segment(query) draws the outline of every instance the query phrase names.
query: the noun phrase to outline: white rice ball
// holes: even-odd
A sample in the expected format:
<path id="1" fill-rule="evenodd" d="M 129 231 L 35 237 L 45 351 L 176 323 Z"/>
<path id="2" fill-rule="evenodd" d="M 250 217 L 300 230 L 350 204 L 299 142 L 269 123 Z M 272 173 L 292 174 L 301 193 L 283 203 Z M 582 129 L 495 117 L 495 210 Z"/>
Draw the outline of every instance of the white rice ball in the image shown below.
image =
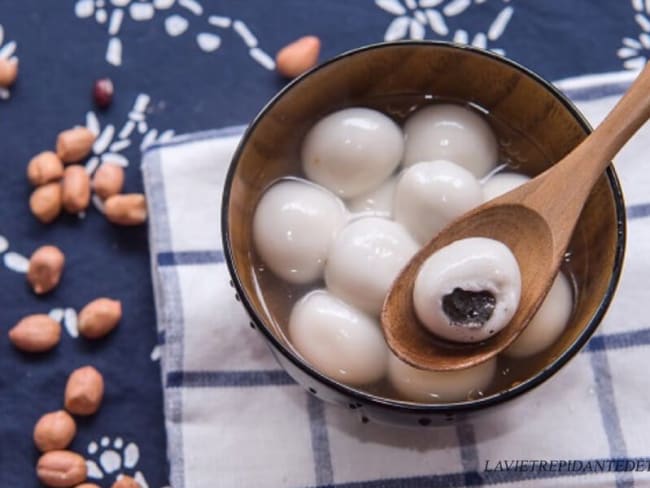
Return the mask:
<path id="1" fill-rule="evenodd" d="M 416 315 L 428 330 L 439 337 L 452 341 L 470 343 L 486 340 L 504 328 L 517 310 L 521 292 L 521 277 L 517 260 L 507 246 L 496 240 L 485 238 L 468 238 L 456 241 L 432 254 L 422 265 L 415 280 L 413 296 Z"/>
<path id="2" fill-rule="evenodd" d="M 391 175 L 401 161 L 404 143 L 402 131 L 394 121 L 382 113 L 368 108 L 348 108 L 333 113 L 320 120 L 308 133 L 302 145 L 302 160 L 304 172 L 309 179 L 324 186 L 343 198 L 354 198 L 378 186 Z"/>
<path id="3" fill-rule="evenodd" d="M 522 185 L 531 180 L 528 176 L 522 174 L 506 172 L 507 173 L 499 173 L 492 176 L 483 184 L 483 188 L 484 200 L 487 201 L 493 199 L 506 193 Z"/>
<path id="4" fill-rule="evenodd" d="M 368 384 L 380 380 L 387 372 L 388 349 L 384 340 L 379 323 L 372 318 L 324 290 L 318 290 L 308 294 L 295 304 L 289 320 L 289 334 L 291 342 L 301 356 L 322 373 L 338 381 L 353 386 Z"/>
<path id="5" fill-rule="evenodd" d="M 394 204 L 394 218 L 403 225 L 419 243 L 423 245 L 434 237 L 442 228 L 455 219 L 483 202 L 483 192 L 479 183 L 472 173 L 460 166 L 449 161 L 439 160 L 430 162 L 421 162 L 407 168 L 400 177 L 395 193 Z"/>
<path id="6" fill-rule="evenodd" d="M 511 357 L 520 358 L 538 354 L 553 344 L 561 335 L 566 328 L 573 309 L 573 300 L 570 282 L 563 273 L 559 273 L 556 277 L 550 290 L 540 307 L 530 322 L 516 340 L 502 353 Z"/>
<path id="7" fill-rule="evenodd" d="M 437 104 L 420 109 L 407 120 L 404 127 L 406 142 L 404 152 L 404 164 L 408 166 L 423 161 L 431 161 L 439 159 L 448 160 L 460 165 L 473 173 L 475 177 L 480 178 L 484 176 L 497 165 L 498 149 L 496 136 L 485 119 L 475 111 L 460 105 L 450 104 Z"/>
<path id="8" fill-rule="evenodd" d="M 379 315 L 385 297 L 395 277 L 418 250 L 418 246 L 400 224 L 386 219 L 374 217 L 366 217 L 351 221 L 338 235 L 332 246 L 325 269 L 325 281 L 329 290 L 336 295 L 374 317 Z"/>
<path id="9" fill-rule="evenodd" d="M 291 283 L 302 284 L 312 282 L 322 277 L 325 264 L 330 247 L 339 230 L 347 219 L 347 212 L 341 200 L 327 190 L 306 181 L 297 179 L 286 179 L 273 184 L 263 195 L 256 208 L 253 220 L 253 239 L 256 250 L 268 268 L 281 278 Z"/>
<path id="10" fill-rule="evenodd" d="M 488 388 L 495 374 L 497 362 L 496 357 L 470 368 L 456 371 L 442 372 L 428 371 L 417 369 L 402 361 L 390 352 L 388 363 L 388 378 L 391 385 L 407 400 L 425 403 L 437 403 L 463 401 L 482 393 Z"/>
<path id="11" fill-rule="evenodd" d="M 393 215 L 393 204 L 395 191 L 397 184 L 397 177 L 391 177 L 378 187 L 366 193 L 347 201 L 348 209 L 353 213 L 389 218 Z"/>

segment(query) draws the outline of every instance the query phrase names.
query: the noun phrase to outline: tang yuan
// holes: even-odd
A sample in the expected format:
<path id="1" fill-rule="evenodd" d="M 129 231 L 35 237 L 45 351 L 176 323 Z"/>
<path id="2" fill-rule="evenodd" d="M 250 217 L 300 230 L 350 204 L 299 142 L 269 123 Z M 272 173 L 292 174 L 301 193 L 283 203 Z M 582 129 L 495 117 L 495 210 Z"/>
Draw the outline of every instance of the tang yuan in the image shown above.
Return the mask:
<path id="1" fill-rule="evenodd" d="M 337 237 L 331 249 L 325 270 L 325 281 L 330 291 L 369 314 L 376 316 L 380 313 L 383 302 L 392 282 L 411 257 L 417 252 L 418 246 L 400 224 L 386 219 L 374 217 L 365 217 L 353 221 L 344 228 Z"/>
<path id="2" fill-rule="evenodd" d="M 505 355 L 515 358 L 525 357 L 540 353 L 554 343 L 560 336 L 565 329 L 573 309 L 573 301 L 571 288 L 569 280 L 563 273 L 558 273 L 549 291 L 542 304 L 530 322 L 516 340 L 504 351 Z"/>
<path id="3" fill-rule="evenodd" d="M 469 171 L 454 163 L 442 160 L 418 163 L 406 169 L 400 179 L 395 193 L 394 208 L 395 219 L 402 224 L 421 245 L 429 241 L 445 226 L 459 216 L 482 203 L 483 199 L 483 192 L 478 181 Z"/>
<path id="4" fill-rule="evenodd" d="M 390 384 L 405 398 L 412 401 L 428 403 L 436 403 L 462 401 L 484 394 L 492 381 L 496 371 L 497 359 L 493 358 L 485 362 L 463 370 L 444 372 L 427 371 L 414 368 L 401 360 L 391 353 L 388 362 L 388 376 Z"/>
<path id="5" fill-rule="evenodd" d="M 289 333 L 292 344 L 303 357 L 320 371 L 334 379 L 353 386 L 376 382 L 386 374 L 388 355 L 388 350 L 377 320 L 367 315 L 324 290 L 317 290 L 308 294 L 294 305 L 289 322 Z"/>
<path id="6" fill-rule="evenodd" d="M 366 193 L 347 201 L 347 205 L 350 212 L 367 215 L 371 215 L 389 218 L 393 215 L 394 197 L 397 184 L 397 177 L 392 177 L 378 187 Z"/>
<path id="7" fill-rule="evenodd" d="M 406 141 L 404 153 L 404 164 L 408 166 L 420 162 L 442 159 L 451 161 L 462 166 L 474 174 L 478 178 L 482 178 L 492 169 L 496 166 L 498 151 L 497 139 L 486 120 L 474 110 L 456 104 L 436 104 L 420 109 L 407 120 L 404 127 Z"/>
<path id="8" fill-rule="evenodd" d="M 297 179 L 286 179 L 273 184 L 263 195 L 256 208 L 253 223 L 253 238 L 256 250 L 266 265 L 279 277 L 291 283 L 298 284 L 309 283 L 321 278 L 331 243 L 346 220 L 347 213 L 343 204 L 339 199 L 328 191 L 311 183 Z"/>
<path id="9" fill-rule="evenodd" d="M 483 185 L 483 192 L 485 201 L 491 200 L 520 186 L 529 181 L 531 179 L 525 175 L 519 174 L 517 173 L 505 172 L 503 173 L 498 173 L 490 177 Z"/>
<path id="10" fill-rule="evenodd" d="M 403 137 L 401 129 L 392 119 L 380 112 L 366 108 L 348 108 L 333 113 L 320 120 L 307 134 L 302 145 L 302 160 L 304 172 L 309 179 L 324 186 L 343 198 L 354 198 L 378 186 L 391 175 L 400 162 L 403 152 Z"/>
<path id="11" fill-rule="evenodd" d="M 518 307 L 521 291 L 521 277 L 518 264 L 512 252 L 501 242 L 486 238 L 468 238 L 456 241 L 439 250 L 426 259 L 416 277 L 413 294 L 414 305 L 417 317 L 430 332 L 445 339 L 458 342 L 477 342 L 487 339 L 501 330 L 507 325 Z"/>

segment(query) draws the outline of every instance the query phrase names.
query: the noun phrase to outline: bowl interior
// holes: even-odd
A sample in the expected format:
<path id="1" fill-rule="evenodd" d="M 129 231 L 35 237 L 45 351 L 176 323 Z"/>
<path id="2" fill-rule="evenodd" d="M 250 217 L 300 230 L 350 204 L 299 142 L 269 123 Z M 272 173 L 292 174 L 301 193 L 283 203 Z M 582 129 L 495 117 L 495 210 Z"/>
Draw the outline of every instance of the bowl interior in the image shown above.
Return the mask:
<path id="1" fill-rule="evenodd" d="M 534 176 L 562 157 L 579 143 L 588 133 L 588 126 L 562 98 L 525 70 L 496 56 L 470 49 L 435 43 L 399 43 L 355 51 L 324 65 L 298 80 L 267 106 L 248 132 L 233 162 L 226 202 L 226 237 L 232 266 L 247 306 L 280 344 L 292 351 L 282 330 L 291 309 L 286 287 L 267 273 L 261 279 L 255 271 L 260 264 L 253 250 L 251 223 L 256 204 L 263 192 L 274 180 L 287 175 L 301 175 L 299 151 L 302 139 L 311 126 L 322 116 L 339 109 L 354 106 L 372 107 L 389 114 L 400 124 L 416 107 L 442 100 L 471 104 L 485 111 L 499 139 L 502 159 L 516 167 L 517 171 Z M 575 307 L 569 326 L 561 338 L 548 350 L 526 362 L 525 377 L 533 377 L 544 370 L 592 329 L 590 323 L 608 295 L 613 273 L 617 267 L 618 223 L 616 180 L 604 175 L 597 184 L 586 205 L 570 246 L 570 258 L 566 265 L 574 279 Z M 500 389 L 506 390 L 516 385 L 504 384 Z"/>

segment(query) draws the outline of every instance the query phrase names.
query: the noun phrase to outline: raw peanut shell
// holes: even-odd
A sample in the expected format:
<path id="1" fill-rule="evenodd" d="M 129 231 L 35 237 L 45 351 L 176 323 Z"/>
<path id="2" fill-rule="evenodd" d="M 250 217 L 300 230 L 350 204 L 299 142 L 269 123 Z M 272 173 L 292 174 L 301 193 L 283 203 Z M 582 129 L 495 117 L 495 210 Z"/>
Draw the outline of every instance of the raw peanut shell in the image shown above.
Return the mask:
<path id="1" fill-rule="evenodd" d="M 133 478 L 129 476 L 124 475 L 112 485 L 111 484 L 111 488 L 141 488 L 141 485 Z"/>
<path id="2" fill-rule="evenodd" d="M 65 163 L 74 163 L 80 161 L 90 154 L 93 145 L 95 141 L 95 136 L 87 127 L 75 127 L 75 128 L 63 131 L 58 135 L 56 145 L 56 152 L 59 158 Z"/>
<path id="3" fill-rule="evenodd" d="M 38 186 L 61 179 L 63 175 L 63 163 L 54 152 L 48 151 L 44 151 L 33 157 L 28 164 L 27 171 L 27 175 L 28 179 L 32 185 Z"/>
<path id="4" fill-rule="evenodd" d="M 35 425 L 33 435 L 34 442 L 37 448 L 42 452 L 65 449 L 70 444 L 76 433 L 76 425 L 74 420 L 68 413 L 63 410 L 48 413 L 42 416 Z"/>
<path id="5" fill-rule="evenodd" d="M 318 37 L 314 36 L 305 36 L 289 44 L 280 50 L 276 56 L 276 66 L 279 73 L 286 77 L 291 78 L 296 77 L 310 69 L 316 65 L 320 51 L 320 41 Z"/>
<path id="6" fill-rule="evenodd" d="M 93 415 L 99 408 L 103 397 L 104 389 L 104 383 L 102 375 L 92 366 L 85 366 L 72 372 L 68 379 L 65 390 L 64 400 L 64 404 L 67 411 L 73 414 L 80 415 Z"/>
<path id="7" fill-rule="evenodd" d="M 86 480 L 87 470 L 85 459 L 80 455 L 71 451 L 63 450 L 56 450 L 45 453 L 39 458 L 36 469 L 38 478 L 43 484 L 49 487 L 60 488 L 72 487 Z"/>
<path id="8" fill-rule="evenodd" d="M 106 216 L 109 221 L 115 224 L 127 226 L 142 225 L 146 220 L 147 214 L 146 200 L 144 194 L 123 194 L 109 197 L 106 201 L 104 211 Z"/>
<path id="9" fill-rule="evenodd" d="M 43 185 L 37 188 L 32 192 L 29 203 L 32 214 L 40 221 L 44 223 L 50 223 L 60 214 L 62 207 L 62 186 L 59 182 L 54 182 Z"/>
<path id="10" fill-rule="evenodd" d="M 36 314 L 25 317 L 18 322 L 8 333 L 9 339 L 16 348 L 25 352 L 44 352 L 50 350 L 58 344 L 61 334 L 61 325 L 56 321 L 47 315 L 43 314 Z"/>
<path id="11" fill-rule="evenodd" d="M 72 165 L 65 168 L 62 186 L 62 200 L 63 208 L 69 213 L 75 214 L 84 210 L 88 207 L 90 200 L 90 180 L 85 168 L 79 165 Z"/>
<path id="12" fill-rule="evenodd" d="M 100 338 L 106 335 L 116 327 L 122 315 L 121 301 L 105 298 L 98 298 L 85 306 L 80 312 L 78 318 L 78 328 L 81 335 L 87 338 L 92 339 Z"/>
<path id="13" fill-rule="evenodd" d="M 57 247 L 48 245 L 38 248 L 32 255 L 29 262 L 29 267 L 26 276 L 27 280 L 36 294 L 43 294 L 49 292 L 57 286 L 60 280 L 65 261 L 65 256 Z"/>
<path id="14" fill-rule="evenodd" d="M 124 171 L 122 167 L 111 163 L 104 163 L 98 168 L 93 177 L 92 183 L 92 187 L 95 192 L 100 198 L 105 199 L 122 191 L 124 180 Z"/>
<path id="15" fill-rule="evenodd" d="M 13 85 L 18 75 L 18 59 L 8 60 L 0 58 L 0 87 L 8 88 Z"/>

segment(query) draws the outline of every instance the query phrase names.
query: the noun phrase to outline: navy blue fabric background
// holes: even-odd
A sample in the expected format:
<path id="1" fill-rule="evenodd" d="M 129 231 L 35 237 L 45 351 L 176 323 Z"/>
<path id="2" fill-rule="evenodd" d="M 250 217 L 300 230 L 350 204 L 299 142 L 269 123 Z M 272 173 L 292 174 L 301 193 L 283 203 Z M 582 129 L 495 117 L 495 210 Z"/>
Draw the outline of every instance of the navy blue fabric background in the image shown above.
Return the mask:
<path id="1" fill-rule="evenodd" d="M 146 228 L 125 229 L 112 226 L 92 208 L 85 219 L 64 215 L 51 225 L 41 225 L 30 215 L 28 205 L 30 188 L 24 175 L 26 164 L 34 154 L 53 147 L 58 131 L 85 122 L 85 113 L 93 109 L 90 93 L 93 79 L 109 75 L 116 85 L 115 103 L 105 112 L 97 112 L 102 126 L 110 122 L 120 130 L 138 93 L 149 93 L 152 101 L 146 120 L 160 131 L 171 129 L 181 133 L 247 122 L 285 82 L 252 60 L 244 44 L 231 29 L 221 32 L 221 47 L 210 54 L 198 49 L 194 35 L 207 29 L 206 16 L 216 14 L 244 20 L 267 53 L 273 54 L 286 43 L 307 33 L 323 38 L 322 60 L 363 44 L 381 41 L 394 16 L 376 6 L 374 0 L 280 0 L 203 0 L 204 15 L 196 16 L 177 4 L 147 21 L 135 22 L 126 15 L 119 35 L 123 44 L 122 66 L 112 66 L 104 59 L 108 40 L 106 25 L 74 16 L 75 1 L 0 0 L 0 23 L 5 29 L 5 41 L 16 40 L 21 73 L 8 101 L 0 101 L 0 234 L 10 242 L 10 250 L 29 256 L 37 246 L 52 242 L 63 249 L 68 260 L 61 285 L 45 298 L 32 295 L 23 276 L 0 265 L 0 486 L 15 488 L 39 486 L 33 471 L 38 455 L 31 438 L 34 422 L 45 412 L 61 408 L 65 381 L 71 369 L 92 363 L 105 375 L 107 396 L 98 415 L 79 421 L 79 432 L 71 448 L 85 455 L 88 444 L 105 436 L 136 442 L 141 451 L 137 469 L 144 473 L 150 487 L 160 488 L 168 482 L 159 366 L 149 355 L 157 342 Z M 636 38 L 640 31 L 631 1 L 549 0 L 542 2 L 489 0 L 447 20 L 451 31 L 472 26 L 485 31 L 496 14 L 508 4 L 516 10 L 503 35 L 493 45 L 506 49 L 507 55 L 550 79 L 623 69 L 623 60 L 616 55 L 624 36 Z M 12 348 L 5 332 L 25 314 L 46 313 L 56 306 L 78 309 L 99 295 L 123 300 L 124 317 L 119 328 L 106 339 L 93 343 L 64 334 L 57 350 L 41 356 L 25 355 Z M 123 151 L 130 161 L 125 191 L 141 191 L 138 143 Z M 165 33 L 164 19 L 175 12 L 191 21 L 185 34 L 173 38 Z M 427 28 L 426 38 L 441 38 Z M 108 479 L 98 482 L 110 487 Z"/>

